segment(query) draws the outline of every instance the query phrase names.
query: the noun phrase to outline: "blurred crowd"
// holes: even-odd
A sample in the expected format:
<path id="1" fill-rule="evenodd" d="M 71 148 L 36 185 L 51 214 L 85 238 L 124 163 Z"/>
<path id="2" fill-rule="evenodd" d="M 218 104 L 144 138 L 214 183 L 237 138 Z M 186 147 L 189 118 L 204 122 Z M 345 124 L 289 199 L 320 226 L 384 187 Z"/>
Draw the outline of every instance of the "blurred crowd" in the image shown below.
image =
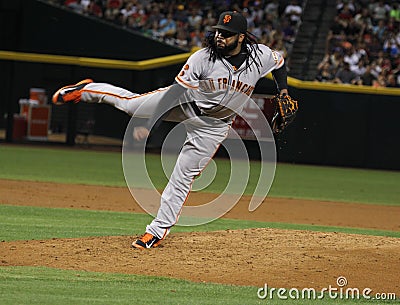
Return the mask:
<path id="1" fill-rule="evenodd" d="M 318 66 L 318 73 L 315 80 L 321 82 L 330 82 L 347 84 L 364 85 L 378 87 L 400 87 L 400 1 L 368 0 L 338 0 L 336 4 L 337 13 L 326 39 L 326 52 L 325 56 Z"/>
<path id="2" fill-rule="evenodd" d="M 244 14 L 248 22 L 248 30 L 258 38 L 259 42 L 277 50 L 287 59 L 290 55 L 298 28 L 300 24 L 303 9 L 301 0 L 293 0 L 281 1 L 275 0 L 237 1 L 233 0 L 183 1 L 173 1 L 120 0 L 50 0 L 50 2 L 64 6 L 78 13 L 84 14 L 101 18 L 119 25 L 123 27 L 137 31 L 147 36 L 184 49 L 189 50 L 195 47 L 202 47 L 205 36 L 217 22 L 220 13 L 227 10 L 235 10 Z"/>

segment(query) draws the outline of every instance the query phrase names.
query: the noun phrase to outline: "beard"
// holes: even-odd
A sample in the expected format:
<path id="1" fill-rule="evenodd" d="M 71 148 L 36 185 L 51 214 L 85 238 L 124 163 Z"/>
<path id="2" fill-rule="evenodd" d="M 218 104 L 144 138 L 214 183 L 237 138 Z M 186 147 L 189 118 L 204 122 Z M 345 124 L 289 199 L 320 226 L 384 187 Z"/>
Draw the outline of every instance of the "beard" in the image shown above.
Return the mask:
<path id="1" fill-rule="evenodd" d="M 229 53 L 237 47 L 239 42 L 239 37 L 235 37 L 237 38 L 232 42 L 229 44 L 222 44 L 218 43 L 218 39 L 215 40 L 216 45 L 217 49 L 217 53 L 222 56 L 226 56 L 230 54 Z"/>

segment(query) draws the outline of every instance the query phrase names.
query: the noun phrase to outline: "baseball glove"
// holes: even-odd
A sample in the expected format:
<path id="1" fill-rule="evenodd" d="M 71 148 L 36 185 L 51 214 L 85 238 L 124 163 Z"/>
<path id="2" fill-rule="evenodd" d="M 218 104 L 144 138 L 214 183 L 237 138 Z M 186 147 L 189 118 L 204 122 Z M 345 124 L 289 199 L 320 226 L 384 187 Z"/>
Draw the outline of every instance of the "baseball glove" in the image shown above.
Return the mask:
<path id="1" fill-rule="evenodd" d="M 282 132 L 288 125 L 292 123 L 295 118 L 298 108 L 298 102 L 290 97 L 290 96 L 285 94 L 281 95 L 278 94 L 272 99 L 276 106 L 275 112 L 271 122 L 271 127 L 274 134 L 278 134 Z"/>

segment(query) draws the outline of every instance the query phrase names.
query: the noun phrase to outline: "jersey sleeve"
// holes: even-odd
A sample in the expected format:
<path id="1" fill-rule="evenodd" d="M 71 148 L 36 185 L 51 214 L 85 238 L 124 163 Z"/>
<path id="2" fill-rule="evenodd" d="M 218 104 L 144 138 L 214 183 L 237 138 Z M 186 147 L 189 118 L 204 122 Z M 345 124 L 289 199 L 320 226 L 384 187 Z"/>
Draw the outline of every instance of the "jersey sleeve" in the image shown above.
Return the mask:
<path id="1" fill-rule="evenodd" d="M 262 65 L 261 76 L 263 77 L 265 76 L 273 70 L 278 69 L 284 65 L 284 59 L 282 55 L 278 52 L 275 50 L 273 50 L 266 46 L 260 44 L 259 46 L 261 51 L 263 52 L 261 57 L 262 59 Z"/>
<path id="2" fill-rule="evenodd" d="M 184 65 L 179 73 L 175 78 L 176 82 L 185 87 L 189 89 L 197 88 L 199 84 L 199 80 L 202 74 L 202 71 L 206 62 L 204 57 L 205 55 L 204 49 L 201 49 L 190 56 Z"/>

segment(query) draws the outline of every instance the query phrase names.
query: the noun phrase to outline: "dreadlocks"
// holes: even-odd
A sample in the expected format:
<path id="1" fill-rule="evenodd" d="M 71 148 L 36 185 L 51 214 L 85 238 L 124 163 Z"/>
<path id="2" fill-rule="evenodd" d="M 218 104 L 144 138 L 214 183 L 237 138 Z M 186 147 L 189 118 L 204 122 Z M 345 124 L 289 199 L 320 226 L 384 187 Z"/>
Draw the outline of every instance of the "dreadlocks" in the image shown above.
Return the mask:
<path id="1" fill-rule="evenodd" d="M 246 69 L 249 69 L 251 72 L 251 63 L 254 62 L 257 68 L 258 72 L 260 72 L 260 68 L 261 62 L 258 55 L 256 51 L 263 52 L 259 48 L 256 36 L 246 31 L 245 35 L 245 39 L 243 40 L 243 44 L 245 52 L 247 53 L 245 61 L 246 63 Z M 214 40 L 215 32 L 208 32 L 205 38 L 204 47 L 208 49 L 209 55 L 209 60 L 214 62 L 218 59 L 222 59 L 222 54 L 218 50 Z"/>

